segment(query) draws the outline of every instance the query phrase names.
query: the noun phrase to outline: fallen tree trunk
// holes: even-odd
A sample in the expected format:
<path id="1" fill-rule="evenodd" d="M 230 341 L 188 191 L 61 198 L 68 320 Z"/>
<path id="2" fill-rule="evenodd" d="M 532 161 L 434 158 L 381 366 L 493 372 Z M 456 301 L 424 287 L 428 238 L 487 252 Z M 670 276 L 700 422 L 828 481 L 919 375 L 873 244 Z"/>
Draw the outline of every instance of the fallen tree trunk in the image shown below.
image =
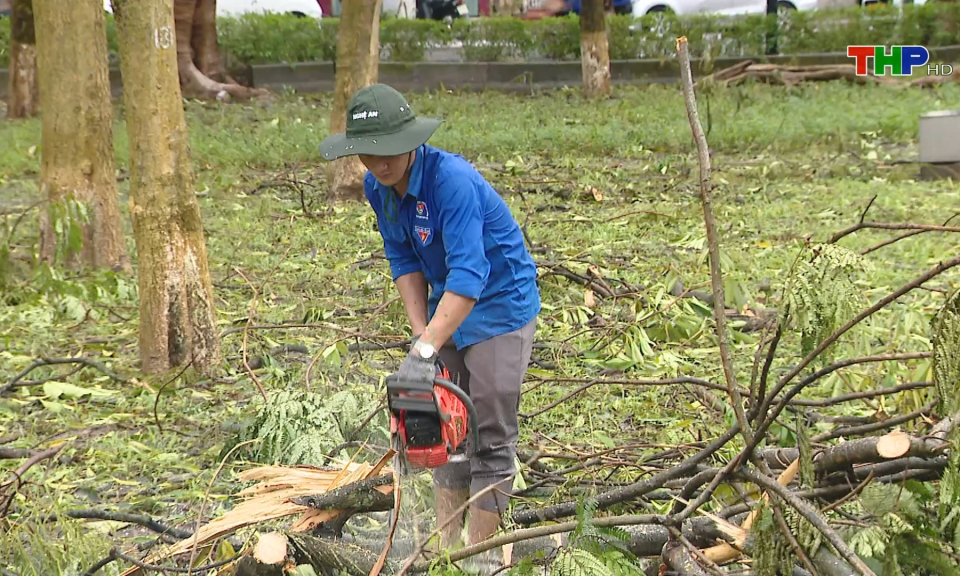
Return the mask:
<path id="1" fill-rule="evenodd" d="M 232 576 L 278 576 L 285 573 L 285 566 L 309 564 L 319 574 L 337 573 L 352 576 L 369 576 L 378 559 L 377 555 L 365 548 L 341 541 L 315 537 L 305 534 L 289 532 L 272 532 L 261 535 L 252 555 L 244 558 L 238 562 Z M 395 572 L 397 567 L 388 564 L 384 569 L 387 574 Z"/>
<path id="2" fill-rule="evenodd" d="M 768 64 L 758 63 L 747 60 L 700 79 L 695 85 L 699 87 L 708 84 L 728 86 L 737 84 L 751 78 L 770 83 L 794 86 L 803 82 L 840 80 L 844 80 L 860 84 L 878 84 L 898 86 L 921 85 L 916 81 L 905 83 L 892 77 L 877 76 L 872 73 L 862 76 L 856 74 L 856 66 L 852 64 L 809 65 L 807 66 Z M 937 77 L 938 81 L 928 81 L 924 84 L 943 82 Z"/>

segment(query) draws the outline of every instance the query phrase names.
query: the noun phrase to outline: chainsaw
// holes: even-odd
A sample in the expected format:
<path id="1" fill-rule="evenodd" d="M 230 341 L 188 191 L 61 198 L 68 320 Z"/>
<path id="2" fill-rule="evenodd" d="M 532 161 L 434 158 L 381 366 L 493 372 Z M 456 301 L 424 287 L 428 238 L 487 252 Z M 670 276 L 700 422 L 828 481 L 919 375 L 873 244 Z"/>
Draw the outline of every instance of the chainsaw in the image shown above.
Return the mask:
<path id="1" fill-rule="evenodd" d="M 390 433 L 402 469 L 397 471 L 404 475 L 409 469 L 416 470 L 434 468 L 453 462 L 467 460 L 464 443 L 470 430 L 474 451 L 479 441 L 476 410 L 468 395 L 456 384 L 452 382 L 449 371 L 438 357 L 436 364 L 436 378 L 429 384 L 402 379 L 397 373 L 386 378 L 388 406 L 391 414 Z"/>

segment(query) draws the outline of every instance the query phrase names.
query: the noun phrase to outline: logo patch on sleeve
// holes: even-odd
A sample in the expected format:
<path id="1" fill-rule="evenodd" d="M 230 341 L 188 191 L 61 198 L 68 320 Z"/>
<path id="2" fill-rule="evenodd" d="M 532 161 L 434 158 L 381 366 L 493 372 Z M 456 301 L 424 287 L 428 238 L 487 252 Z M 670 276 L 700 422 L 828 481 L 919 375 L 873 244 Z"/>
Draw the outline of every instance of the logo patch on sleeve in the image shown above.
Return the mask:
<path id="1" fill-rule="evenodd" d="M 429 228 L 427 228 L 416 226 L 415 231 L 418 235 L 425 246 L 432 233 L 432 230 Z"/>
<path id="2" fill-rule="evenodd" d="M 427 206 L 424 201 L 418 201 L 416 204 L 416 217 L 423 219 L 428 219 L 428 213 Z"/>

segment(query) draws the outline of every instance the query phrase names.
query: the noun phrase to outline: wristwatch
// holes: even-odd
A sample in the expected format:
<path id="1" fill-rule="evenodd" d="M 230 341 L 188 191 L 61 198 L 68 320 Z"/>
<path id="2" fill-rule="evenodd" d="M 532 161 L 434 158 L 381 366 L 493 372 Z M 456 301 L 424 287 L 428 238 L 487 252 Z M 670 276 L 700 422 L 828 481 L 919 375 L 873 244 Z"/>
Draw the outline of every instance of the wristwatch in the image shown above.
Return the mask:
<path id="1" fill-rule="evenodd" d="M 414 350 L 416 350 L 419 356 L 424 359 L 432 359 L 436 353 L 436 349 L 432 344 L 418 340 L 414 346 Z"/>

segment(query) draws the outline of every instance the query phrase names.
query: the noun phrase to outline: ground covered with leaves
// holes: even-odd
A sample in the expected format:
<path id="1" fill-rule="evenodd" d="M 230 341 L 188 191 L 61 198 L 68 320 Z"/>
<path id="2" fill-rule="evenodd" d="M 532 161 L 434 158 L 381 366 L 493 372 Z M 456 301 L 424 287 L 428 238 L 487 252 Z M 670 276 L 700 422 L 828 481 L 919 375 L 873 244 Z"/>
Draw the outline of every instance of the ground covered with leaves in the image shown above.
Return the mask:
<path id="1" fill-rule="evenodd" d="M 331 457 L 375 462 L 388 446 L 387 419 L 380 406 L 383 377 L 398 367 L 409 333 L 368 205 L 329 203 L 317 144 L 325 134 L 332 99 L 327 95 L 284 95 L 248 106 L 186 102 L 225 358 L 222 375 L 207 380 L 188 371 L 147 376 L 137 370 L 138 295 L 135 276 L 111 272 L 78 272 L 37 264 L 40 122 L 0 123 L 0 390 L 38 358 L 86 357 L 102 366 L 41 366 L 0 396 L 0 436 L 16 436 L 1 448 L 60 451 L 10 483 L 23 458 L 0 459 L 1 566 L 21 576 L 82 573 L 116 545 L 149 542 L 156 537 L 137 525 L 65 518 L 70 510 L 92 509 L 144 514 L 186 530 L 232 506 L 230 496 L 241 488 L 234 475 L 252 462 L 324 465 Z M 639 479 L 663 469 L 665 455 L 691 454 L 732 425 L 712 317 L 706 244 L 695 151 L 680 91 L 676 86 L 617 87 L 614 99 L 589 103 L 575 89 L 512 95 L 436 93 L 409 96 L 418 113 L 446 120 L 430 143 L 468 157 L 501 192 L 522 226 L 539 265 L 543 310 L 522 404 L 520 456 L 525 463 L 515 510 L 562 502 Z M 736 372 L 748 384 L 770 310 L 795 310 L 770 373 L 783 374 L 819 340 L 898 286 L 959 252 L 960 235 L 931 230 L 876 249 L 902 230 L 863 230 L 822 248 L 835 232 L 864 221 L 944 225 L 960 208 L 957 182 L 918 180 L 916 133 L 919 114 L 950 107 L 960 96 L 957 85 L 924 90 L 829 83 L 788 88 L 751 85 L 697 93 L 713 161 L 714 200 Z M 771 427 L 767 446 L 796 447 L 799 437 L 823 447 L 841 426 L 870 424 L 901 414 L 917 414 L 898 426 L 921 437 L 934 424 L 930 320 L 960 283 L 955 269 L 913 290 L 847 333 L 828 352 L 831 360 L 881 354 L 928 354 L 836 370 L 802 392 L 809 403 Z M 904 492 L 904 510 L 891 521 L 886 497 L 844 504 L 833 524 L 861 557 L 888 564 L 898 534 L 937 542 L 944 561 L 955 571 L 956 518 L 942 514 L 940 485 L 916 480 Z M 120 105 L 115 129 L 118 179 L 126 210 L 128 150 Z M 818 407 L 821 400 L 910 383 L 902 392 Z M 740 500 L 734 489 L 720 489 L 707 505 L 715 511 Z M 628 509 L 667 514 L 674 501 L 651 499 Z M 721 467 L 743 447 L 736 440 L 714 456 Z M 684 378 L 716 383 L 721 395 L 687 380 L 667 385 L 648 381 Z M 136 253 L 125 212 L 129 253 Z M 116 574 L 121 565 L 114 562 L 100 574 Z M 265 410 L 257 381 L 270 399 Z"/>

